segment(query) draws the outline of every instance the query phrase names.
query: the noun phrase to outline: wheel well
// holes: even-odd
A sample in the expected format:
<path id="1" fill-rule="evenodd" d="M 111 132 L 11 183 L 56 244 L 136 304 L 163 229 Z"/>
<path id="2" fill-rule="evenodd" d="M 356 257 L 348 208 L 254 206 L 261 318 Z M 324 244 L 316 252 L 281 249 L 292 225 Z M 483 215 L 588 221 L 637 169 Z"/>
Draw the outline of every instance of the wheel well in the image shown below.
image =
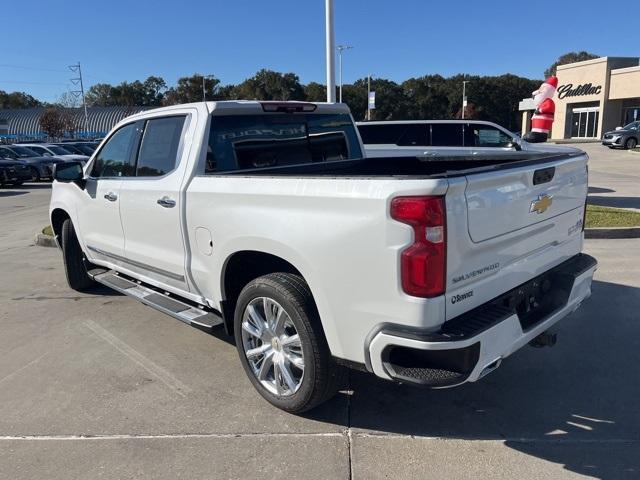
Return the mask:
<path id="1" fill-rule="evenodd" d="M 296 274 L 302 276 L 300 272 L 289 262 L 277 256 L 262 252 L 254 251 L 242 251 L 234 254 L 229 258 L 224 269 L 223 288 L 223 303 L 222 307 L 225 329 L 228 334 L 233 335 L 234 312 L 237 300 L 240 293 L 246 284 L 259 277 L 270 273 L 279 272 L 283 272 Z"/>
<path id="2" fill-rule="evenodd" d="M 61 209 L 54 209 L 51 214 L 51 224 L 55 237 L 60 245 L 61 239 L 62 226 L 65 220 L 70 218 L 67 212 Z"/>

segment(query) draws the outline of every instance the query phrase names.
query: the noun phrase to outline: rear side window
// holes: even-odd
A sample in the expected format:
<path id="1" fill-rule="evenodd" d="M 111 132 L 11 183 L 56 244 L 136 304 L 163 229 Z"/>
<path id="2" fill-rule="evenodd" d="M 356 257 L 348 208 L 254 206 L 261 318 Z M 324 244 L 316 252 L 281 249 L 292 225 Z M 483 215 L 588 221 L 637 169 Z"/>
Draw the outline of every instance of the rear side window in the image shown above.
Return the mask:
<path id="1" fill-rule="evenodd" d="M 432 146 L 455 147 L 463 147 L 463 131 L 462 124 L 434 123 L 431 126 L 431 142 Z"/>
<path id="2" fill-rule="evenodd" d="M 428 139 L 428 130 L 429 126 L 424 124 L 406 124 L 404 131 L 396 143 L 399 146 L 429 146 L 430 143 Z"/>
<path id="3" fill-rule="evenodd" d="M 138 155 L 136 173 L 137 176 L 159 176 L 164 175 L 175 169 L 177 162 L 178 149 L 185 120 L 185 115 L 147 120 Z"/>
<path id="4" fill-rule="evenodd" d="M 114 133 L 100 151 L 96 157 L 92 167 L 91 176 L 95 178 L 110 177 L 119 177 L 128 176 L 132 173 L 131 151 L 134 140 L 137 136 L 137 131 L 135 122 L 122 127 Z"/>
<path id="5" fill-rule="evenodd" d="M 465 126 L 465 146 L 480 147 L 492 147 L 497 148 L 510 146 L 513 140 L 511 136 L 508 135 L 499 129 L 489 125 L 471 123 L 466 125 Z"/>
<path id="6" fill-rule="evenodd" d="M 363 157 L 351 117 L 346 114 L 266 114 L 262 115 L 215 116 L 212 118 L 205 173 L 212 173 L 225 171 L 271 167 L 343 160 Z"/>

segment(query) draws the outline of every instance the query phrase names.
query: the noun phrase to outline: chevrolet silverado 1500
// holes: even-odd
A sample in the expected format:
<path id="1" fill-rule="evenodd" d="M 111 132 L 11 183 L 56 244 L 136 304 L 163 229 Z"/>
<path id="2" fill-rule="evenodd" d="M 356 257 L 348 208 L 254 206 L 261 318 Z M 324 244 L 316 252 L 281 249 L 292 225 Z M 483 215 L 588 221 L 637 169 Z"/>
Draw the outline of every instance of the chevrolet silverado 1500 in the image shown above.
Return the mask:
<path id="1" fill-rule="evenodd" d="M 84 291 L 99 282 L 202 330 L 223 328 L 234 337 L 241 362 L 255 389 L 272 404 L 291 412 L 307 411 L 335 393 L 346 367 L 360 368 L 387 380 L 442 388 L 479 380 L 517 349 L 543 336 L 554 323 L 576 310 L 589 295 L 596 261 L 581 252 L 587 183 L 587 156 L 581 151 L 547 153 L 515 152 L 510 155 L 443 158 L 365 158 L 359 135 L 346 105 L 285 102 L 232 101 L 178 105 L 137 114 L 121 121 L 103 141 L 84 168 L 79 162 L 57 164 L 49 217 L 62 252 L 69 286 Z"/>

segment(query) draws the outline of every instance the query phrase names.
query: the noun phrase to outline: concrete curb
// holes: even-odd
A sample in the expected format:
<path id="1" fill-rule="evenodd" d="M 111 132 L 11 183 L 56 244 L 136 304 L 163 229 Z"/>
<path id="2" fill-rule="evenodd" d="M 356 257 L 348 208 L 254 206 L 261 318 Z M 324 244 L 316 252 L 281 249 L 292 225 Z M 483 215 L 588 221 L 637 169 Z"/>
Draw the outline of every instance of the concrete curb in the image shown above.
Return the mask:
<path id="1" fill-rule="evenodd" d="M 37 233 L 34 240 L 35 244 L 35 245 L 45 247 L 57 247 L 57 244 L 54 237 L 49 235 L 46 235 L 42 233 Z"/>
<path id="2" fill-rule="evenodd" d="M 614 227 L 612 228 L 585 228 L 585 239 L 621 239 L 640 238 L 640 227 Z"/>

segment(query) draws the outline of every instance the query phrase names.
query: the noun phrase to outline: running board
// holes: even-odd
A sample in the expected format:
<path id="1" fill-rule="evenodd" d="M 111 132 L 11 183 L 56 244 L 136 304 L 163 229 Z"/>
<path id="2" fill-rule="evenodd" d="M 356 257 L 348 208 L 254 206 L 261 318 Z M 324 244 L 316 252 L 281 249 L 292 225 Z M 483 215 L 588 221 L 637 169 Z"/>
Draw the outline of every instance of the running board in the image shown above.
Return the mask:
<path id="1" fill-rule="evenodd" d="M 131 280 L 112 271 L 96 268 L 87 272 L 94 280 L 108 287 L 121 293 L 134 298 L 147 305 L 194 327 L 209 332 L 215 327 L 223 323 L 222 317 L 214 312 L 184 302 L 136 281 Z"/>

